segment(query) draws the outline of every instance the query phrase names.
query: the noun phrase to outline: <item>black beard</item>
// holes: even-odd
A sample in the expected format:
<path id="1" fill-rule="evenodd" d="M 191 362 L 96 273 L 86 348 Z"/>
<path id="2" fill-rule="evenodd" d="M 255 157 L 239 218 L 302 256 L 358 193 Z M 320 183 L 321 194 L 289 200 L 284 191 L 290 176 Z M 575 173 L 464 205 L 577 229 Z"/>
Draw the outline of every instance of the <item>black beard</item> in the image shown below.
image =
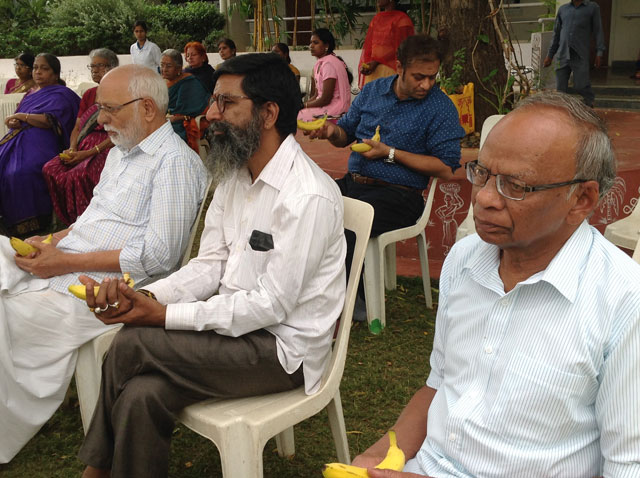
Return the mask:
<path id="1" fill-rule="evenodd" d="M 254 114 L 251 120 L 244 126 L 235 126 L 223 121 L 210 123 L 209 134 L 210 150 L 205 161 L 205 165 L 212 175 L 214 183 L 218 184 L 228 178 L 230 174 L 245 166 L 252 155 L 256 152 L 260 145 L 261 133 L 263 121 L 259 114 Z M 218 131 L 223 133 L 218 135 L 212 134 Z"/>

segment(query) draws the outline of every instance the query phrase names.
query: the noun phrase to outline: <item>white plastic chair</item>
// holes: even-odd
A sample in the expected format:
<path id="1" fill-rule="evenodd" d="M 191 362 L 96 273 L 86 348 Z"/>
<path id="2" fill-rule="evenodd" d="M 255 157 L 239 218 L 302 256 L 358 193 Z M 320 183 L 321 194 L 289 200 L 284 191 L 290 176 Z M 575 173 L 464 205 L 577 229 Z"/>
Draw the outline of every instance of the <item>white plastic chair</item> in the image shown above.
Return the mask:
<path id="1" fill-rule="evenodd" d="M 640 264 L 640 248 L 638 243 L 640 243 L 640 239 L 639 239 L 634 250 L 634 252 L 631 258 Z"/>
<path id="2" fill-rule="evenodd" d="M 456 242 L 467 236 L 475 233 L 475 225 L 473 215 L 473 206 L 470 204 L 467 216 L 464 220 L 458 227 L 456 234 Z M 482 128 L 480 142 L 480 148 L 482 147 L 490 131 L 500 119 L 501 119 L 506 115 L 493 115 L 486 118 Z"/>
<path id="3" fill-rule="evenodd" d="M 75 379 L 83 427 L 85 433 L 87 432 L 99 394 L 101 375 L 101 364 L 115 334 L 120 329 L 117 327 L 106 332 L 80 347 L 75 370 Z M 193 224 L 191 228 L 188 241 L 183 251 L 179 267 L 184 266 L 189 262 L 194 241 L 197 235 L 199 223 L 205 210 L 206 200 L 213 183 L 210 177 L 204 196 Z"/>
<path id="4" fill-rule="evenodd" d="M 356 241 L 343 310 L 340 318 L 339 329 L 328 366 L 324 373 L 320 390 L 312 395 L 306 395 L 303 386 L 291 391 L 261 396 L 226 400 L 208 400 L 187 407 L 177 416 L 187 427 L 212 441 L 220 451 L 223 473 L 224 477 L 263 478 L 262 458 L 263 448 L 269 439 L 275 435 L 279 454 L 283 456 L 292 456 L 295 450 L 293 430 L 294 425 L 326 408 L 336 448 L 338 461 L 350 464 L 350 458 L 339 389 L 345 363 L 353 310 L 361 271 L 373 219 L 373 209 L 369 204 L 350 198 L 345 198 L 344 227 L 356 233 Z M 83 411 L 83 398 L 78 390 L 85 433 L 97 399 L 100 381 L 100 365 L 116 331 L 112 330 L 93 340 L 89 349 L 83 354 L 82 361 L 92 362 L 89 371 L 97 381 L 89 415 L 86 405 Z M 76 371 L 76 381 L 81 363 L 80 357 Z"/>
<path id="5" fill-rule="evenodd" d="M 374 320 L 378 319 L 382 327 L 386 325 L 385 302 L 385 285 L 387 290 L 393 290 L 397 287 L 396 278 L 396 242 L 415 237 L 417 239 L 426 307 L 432 310 L 433 304 L 431 290 L 425 229 L 430 216 L 436 189 L 437 179 L 432 178 L 429 191 L 423 212 L 417 221 L 415 225 L 387 232 L 369 240 L 366 252 L 364 274 L 365 298 L 367 313 L 367 320 L 370 327 Z"/>
<path id="6" fill-rule="evenodd" d="M 83 96 L 86 91 L 94 87 L 98 86 L 98 83 L 97 83 L 90 81 L 92 82 L 83 82 L 74 88 L 74 91 L 81 97 Z"/>
<path id="7" fill-rule="evenodd" d="M 4 122 L 7 117 L 15 113 L 16 109 L 23 97 L 24 97 L 25 93 L 11 93 L 13 94 L 0 95 L 0 138 L 7 134 L 8 130 Z"/>
<path id="8" fill-rule="evenodd" d="M 614 222 L 606 226 L 604 233 L 605 238 L 616 245 L 632 251 L 636 251 L 638 242 L 640 238 L 640 207 L 637 202 L 630 215 L 624 218 Z M 638 202 L 640 202 L 640 198 L 638 198 Z"/>

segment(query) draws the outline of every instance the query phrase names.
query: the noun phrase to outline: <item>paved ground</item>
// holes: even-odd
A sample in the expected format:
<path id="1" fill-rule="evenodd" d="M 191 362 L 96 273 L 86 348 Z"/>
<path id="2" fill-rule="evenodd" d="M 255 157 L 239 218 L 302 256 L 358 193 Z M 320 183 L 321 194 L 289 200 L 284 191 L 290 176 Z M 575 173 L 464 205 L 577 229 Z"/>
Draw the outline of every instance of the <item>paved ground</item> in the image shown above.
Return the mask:
<path id="1" fill-rule="evenodd" d="M 597 111 L 607 122 L 618 160 L 619 175 L 623 174 L 632 175 L 640 182 L 640 112 L 636 112 L 602 109 Z M 339 149 L 335 148 L 326 141 L 311 141 L 300 133 L 297 137 L 306 153 L 313 159 L 333 178 L 341 177 L 347 170 L 348 148 Z M 407 244 L 399 245 L 397 249 L 398 254 L 397 267 L 399 275 L 410 276 L 420 276 L 420 268 L 417 259 L 417 248 L 414 241 L 407 241 Z M 438 277 L 444 254 L 435 248 L 434 253 L 430 252 L 430 272 L 433 277 Z M 464 148 L 462 154 L 462 163 L 476 159 L 478 153 L 477 149 Z M 620 218 L 629 214 L 629 207 L 622 207 L 623 201 L 615 208 L 616 217 Z M 633 187 L 628 187 L 626 203 L 630 198 L 638 198 L 638 193 Z M 456 172 L 456 179 L 464 180 L 464 172 L 462 168 Z M 436 196 L 433 211 L 438 207 L 439 196 Z M 468 208 L 468 196 L 464 201 Z M 458 212 L 466 215 L 466 209 Z M 636 184 L 627 180 L 629 186 Z"/>

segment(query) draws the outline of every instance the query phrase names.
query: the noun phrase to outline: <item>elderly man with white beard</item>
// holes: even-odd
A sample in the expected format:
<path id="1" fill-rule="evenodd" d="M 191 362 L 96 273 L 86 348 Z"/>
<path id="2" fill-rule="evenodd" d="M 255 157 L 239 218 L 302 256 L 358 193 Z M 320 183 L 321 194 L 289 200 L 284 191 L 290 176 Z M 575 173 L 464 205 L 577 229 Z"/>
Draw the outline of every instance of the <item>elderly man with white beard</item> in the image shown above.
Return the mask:
<path id="1" fill-rule="evenodd" d="M 113 342 L 104 362 L 100 397 L 79 456 L 87 465 L 83 477 L 165 477 L 168 472 L 168 457 L 175 413 L 189 404 L 208 398 L 242 397 L 284 391 L 303 385 L 309 395 L 317 390 L 330 353 L 333 330 L 344 303 L 346 245 L 343 226 L 343 201 L 336 183 L 305 154 L 295 139 L 297 113 L 301 107 L 299 87 L 288 65 L 276 54 L 248 54 L 229 59 L 216 72 L 213 99 L 207 114 L 211 124 L 211 148 L 208 164 L 220 181 L 208 210 L 198 256 L 176 273 L 147 287 L 147 291 L 136 292 L 119 279 L 102 283 L 98 296 L 92 294 L 94 281 L 86 280 L 88 306 L 100 307 L 118 300 L 119 310 L 109 309 L 97 315 L 105 324 L 124 323 Z"/>
<path id="2" fill-rule="evenodd" d="M 86 304 L 68 293 L 68 286 L 78 282 L 78 273 L 82 272 L 96 280 L 127 272 L 140 286 L 175 271 L 206 189 L 207 172 L 197 155 L 176 135 L 165 117 L 169 95 L 164 80 L 154 72 L 142 66 L 128 65 L 113 70 L 106 74 L 98 89 L 97 101 L 100 106 L 98 121 L 105 126 L 115 146 L 110 152 L 88 208 L 69 229 L 54 233 L 52 244 L 43 243 L 41 236 L 27 240 L 39 250 L 25 257 L 15 255 L 6 237 L 0 238 L 0 431 L 0 463 L 7 463 L 51 416 L 62 401 L 74 370 L 78 348 L 111 327 L 96 320 Z"/>

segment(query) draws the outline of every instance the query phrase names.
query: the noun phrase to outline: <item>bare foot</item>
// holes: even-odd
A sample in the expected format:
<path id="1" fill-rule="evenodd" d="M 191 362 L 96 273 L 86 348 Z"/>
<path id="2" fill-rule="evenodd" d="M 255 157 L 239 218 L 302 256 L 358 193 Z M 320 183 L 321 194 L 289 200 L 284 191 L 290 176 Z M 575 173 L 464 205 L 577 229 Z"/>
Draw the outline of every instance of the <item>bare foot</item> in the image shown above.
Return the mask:
<path id="1" fill-rule="evenodd" d="M 110 470 L 106 469 L 101 469 L 90 466 L 87 466 L 83 473 L 81 478 L 110 478 Z"/>

